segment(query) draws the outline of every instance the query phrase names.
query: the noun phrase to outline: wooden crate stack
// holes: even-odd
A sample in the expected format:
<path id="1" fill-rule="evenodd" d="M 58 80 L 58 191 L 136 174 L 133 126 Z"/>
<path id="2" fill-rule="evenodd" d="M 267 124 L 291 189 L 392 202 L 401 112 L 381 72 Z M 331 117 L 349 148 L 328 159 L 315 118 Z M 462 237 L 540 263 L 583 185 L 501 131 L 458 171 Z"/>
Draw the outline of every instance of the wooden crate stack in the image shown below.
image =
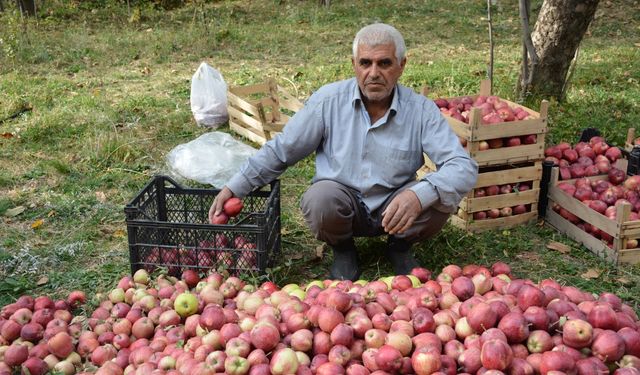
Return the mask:
<path id="1" fill-rule="evenodd" d="M 230 87 L 227 92 L 229 120 L 230 128 L 239 134 L 258 144 L 262 145 L 282 130 L 290 118 L 290 114 L 295 113 L 303 107 L 302 103 L 272 79 L 268 79 L 263 83 L 247 86 Z"/>
<path id="2" fill-rule="evenodd" d="M 629 128 L 627 134 L 627 136 L 624 149 L 630 152 L 636 145 L 635 141 L 636 139 L 636 135 L 635 128 Z"/>
<path id="3" fill-rule="evenodd" d="M 624 263 L 631 264 L 640 264 L 640 249 L 637 245 L 637 241 L 640 237 L 640 220 L 628 220 L 631 209 L 631 204 L 622 204 L 617 207 L 615 220 L 610 219 L 587 206 L 558 187 L 559 182 L 575 183 L 575 180 L 565 180 L 559 181 L 559 173 L 558 168 L 553 168 L 549 185 L 548 194 L 549 203 L 545 215 L 545 221 L 564 234 L 583 245 L 598 256 L 616 265 Z M 579 220 L 590 224 L 613 238 L 611 246 L 607 242 L 597 238 L 579 227 Z M 573 222 L 567 219 L 553 209 L 553 206 L 557 209 L 561 208 L 573 215 Z M 603 179 L 608 179 L 606 175 L 587 177 L 593 181 Z"/>
<path id="4" fill-rule="evenodd" d="M 493 229 L 513 227 L 531 221 L 537 217 L 537 205 L 539 197 L 545 137 L 547 130 L 547 121 L 548 101 L 542 101 L 539 113 L 502 98 L 511 108 L 520 107 L 530 114 L 528 119 L 492 124 L 483 124 L 480 108 L 472 108 L 468 124 L 446 115 L 445 116 L 451 128 L 459 137 L 480 168 L 476 187 L 461 201 L 457 214 L 452 215 L 451 223 L 467 231 L 476 232 Z M 493 139 L 525 136 L 536 134 L 535 143 L 481 150 L 481 142 Z M 473 219 L 476 212 L 524 205 L 529 209 L 525 213 L 495 218 Z M 493 185 L 506 185 L 507 183 L 515 187 L 510 193 L 478 197 L 475 191 Z M 481 84 L 479 94 L 471 97 L 475 100 L 479 95 L 490 96 L 490 82 L 485 80 Z M 418 175 L 435 170 L 435 167 L 425 154 L 425 165 Z M 526 182 L 530 189 L 518 192 L 517 186 Z"/>

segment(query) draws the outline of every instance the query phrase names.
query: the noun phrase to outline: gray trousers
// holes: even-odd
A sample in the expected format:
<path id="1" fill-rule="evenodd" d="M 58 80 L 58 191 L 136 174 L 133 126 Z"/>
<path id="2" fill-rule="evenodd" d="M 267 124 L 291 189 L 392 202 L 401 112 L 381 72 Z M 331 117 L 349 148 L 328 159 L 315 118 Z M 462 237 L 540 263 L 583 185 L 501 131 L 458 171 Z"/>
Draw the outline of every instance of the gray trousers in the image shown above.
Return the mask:
<path id="1" fill-rule="evenodd" d="M 322 180 L 313 184 L 304 194 L 301 200 L 302 213 L 311 231 L 317 239 L 333 246 L 352 237 L 371 237 L 381 235 L 385 233 L 382 226 L 382 214 L 387 206 L 396 195 L 418 182 L 411 181 L 399 189 L 376 211 L 369 213 L 363 202 L 357 198 L 355 191 L 337 182 L 329 180 Z M 412 243 L 418 242 L 430 238 L 441 230 L 450 215 L 429 207 L 421 213 L 408 230 L 401 234 L 393 235 Z"/>

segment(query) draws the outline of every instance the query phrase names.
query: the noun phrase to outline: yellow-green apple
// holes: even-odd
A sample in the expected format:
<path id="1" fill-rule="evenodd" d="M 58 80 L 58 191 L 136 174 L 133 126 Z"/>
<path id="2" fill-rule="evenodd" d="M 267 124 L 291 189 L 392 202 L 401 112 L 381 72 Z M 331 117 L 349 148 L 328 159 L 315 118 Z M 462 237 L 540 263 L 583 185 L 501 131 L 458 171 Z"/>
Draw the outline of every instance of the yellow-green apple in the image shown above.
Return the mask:
<path id="1" fill-rule="evenodd" d="M 183 292 L 177 296 L 174 302 L 174 309 L 183 319 L 194 314 L 198 311 L 198 301 L 197 296 L 189 292 Z"/>

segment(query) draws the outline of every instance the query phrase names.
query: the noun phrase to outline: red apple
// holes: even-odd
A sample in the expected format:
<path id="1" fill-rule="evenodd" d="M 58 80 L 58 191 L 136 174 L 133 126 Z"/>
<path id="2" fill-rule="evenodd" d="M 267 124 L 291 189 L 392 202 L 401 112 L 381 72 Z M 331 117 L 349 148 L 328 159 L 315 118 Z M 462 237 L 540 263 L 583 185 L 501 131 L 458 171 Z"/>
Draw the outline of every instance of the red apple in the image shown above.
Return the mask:
<path id="1" fill-rule="evenodd" d="M 225 202 L 223 206 L 223 211 L 230 217 L 234 217 L 238 215 L 241 211 L 243 207 L 243 201 L 236 197 L 232 197 Z"/>
<path id="2" fill-rule="evenodd" d="M 378 368 L 384 371 L 391 372 L 397 371 L 401 368 L 402 364 L 402 356 L 399 350 L 394 347 L 390 345 L 382 345 L 377 351 L 375 358 L 375 362 Z"/>

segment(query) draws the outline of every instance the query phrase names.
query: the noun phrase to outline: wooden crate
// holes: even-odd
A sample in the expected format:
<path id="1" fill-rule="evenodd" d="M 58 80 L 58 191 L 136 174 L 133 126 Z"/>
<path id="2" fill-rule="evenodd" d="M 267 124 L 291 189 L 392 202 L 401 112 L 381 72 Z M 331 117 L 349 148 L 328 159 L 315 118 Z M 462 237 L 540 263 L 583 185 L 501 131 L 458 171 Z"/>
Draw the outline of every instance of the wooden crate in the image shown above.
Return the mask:
<path id="1" fill-rule="evenodd" d="M 539 199 L 542 170 L 542 161 L 538 161 L 509 166 L 485 167 L 480 170 L 475 188 L 462 199 L 457 213 L 451 216 L 450 221 L 453 225 L 473 233 L 494 229 L 514 227 L 536 219 L 538 215 L 537 204 Z M 474 213 L 491 209 L 516 206 L 521 204 L 529 205 L 530 209 L 527 213 L 503 217 L 474 220 Z M 474 197 L 476 189 L 483 188 L 493 185 L 501 185 L 508 184 L 515 185 L 529 181 L 532 189 L 524 191 L 515 191 L 511 193 L 480 197 Z M 435 170 L 428 160 L 417 175 L 421 177 L 430 171 Z"/>
<path id="2" fill-rule="evenodd" d="M 635 128 L 629 128 L 627 133 L 627 137 L 625 143 L 625 150 L 629 151 L 630 153 L 632 149 L 633 149 L 636 136 Z"/>
<path id="3" fill-rule="evenodd" d="M 300 101 L 276 83 L 272 78 L 263 83 L 247 86 L 230 87 L 227 92 L 229 120 L 230 128 L 239 134 L 260 145 L 264 144 L 284 128 L 290 117 L 289 115 L 301 109 L 303 105 Z"/>
<path id="4" fill-rule="evenodd" d="M 627 248 L 627 240 L 640 239 L 640 220 L 629 221 L 629 215 L 632 209 L 628 203 L 618 206 L 616 214 L 616 220 L 612 220 L 590 208 L 585 204 L 557 187 L 560 182 L 572 183 L 576 180 L 565 180 L 559 181 L 559 169 L 555 166 L 552 171 L 548 192 L 549 203 L 545 215 L 545 222 L 565 234 L 573 240 L 582 244 L 595 254 L 613 264 L 618 265 L 622 263 L 635 264 L 640 263 L 640 248 Z M 604 241 L 595 237 L 563 217 L 552 209 L 554 204 L 558 205 L 584 221 L 613 237 L 613 246 L 611 247 Z M 600 176 L 588 177 L 592 180 L 608 179 L 605 174 Z"/>
<path id="5" fill-rule="evenodd" d="M 445 116 L 450 126 L 458 136 L 466 141 L 468 152 L 480 166 L 503 165 L 529 161 L 536 161 L 544 159 L 545 136 L 547 132 L 547 123 L 548 101 L 542 100 L 539 112 L 534 111 L 518 104 L 501 98 L 501 100 L 507 102 L 511 108 L 520 107 L 529 113 L 532 118 L 530 119 L 492 124 L 481 124 L 482 117 L 479 108 L 472 108 L 468 124 L 446 115 Z M 536 142 L 532 144 L 522 144 L 518 146 L 506 147 L 484 150 L 480 150 L 480 143 L 491 139 L 524 136 L 531 134 L 536 134 Z M 479 94 L 470 96 L 475 100 L 480 95 L 490 96 L 490 84 L 489 80 L 482 80 Z M 426 96 L 428 90 L 424 87 L 422 93 Z M 445 98 L 449 100 L 463 97 Z"/>

